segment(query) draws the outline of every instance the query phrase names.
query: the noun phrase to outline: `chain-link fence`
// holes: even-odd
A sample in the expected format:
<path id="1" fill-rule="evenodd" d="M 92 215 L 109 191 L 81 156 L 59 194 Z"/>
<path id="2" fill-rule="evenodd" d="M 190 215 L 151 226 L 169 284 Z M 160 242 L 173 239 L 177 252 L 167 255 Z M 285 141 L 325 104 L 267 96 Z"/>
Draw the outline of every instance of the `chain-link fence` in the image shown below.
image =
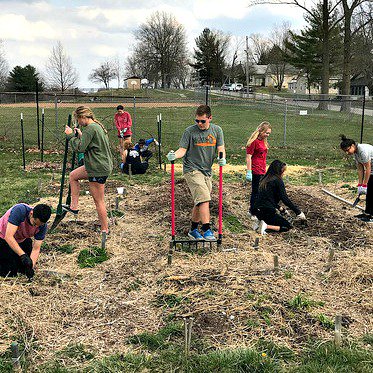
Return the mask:
<path id="1" fill-rule="evenodd" d="M 229 93 L 220 91 L 208 91 L 204 88 L 194 91 L 181 91 L 177 90 L 163 91 L 154 90 L 153 95 L 123 96 L 92 94 L 61 94 L 39 93 L 37 102 L 35 93 L 0 93 L 0 146 L 15 149 L 21 149 L 21 113 L 23 118 L 25 149 L 63 149 L 64 141 L 64 129 L 68 116 L 78 106 L 83 104 L 92 108 L 98 120 L 102 122 L 109 131 L 113 152 L 117 152 L 118 140 L 113 120 L 117 105 L 122 104 L 131 115 L 133 123 L 133 139 L 159 137 L 157 116 L 162 115 L 162 145 L 164 155 L 171 149 L 176 149 L 184 129 L 192 124 L 196 107 L 207 102 L 212 106 L 213 122 L 223 127 L 228 156 L 231 163 L 242 163 L 245 155 L 243 149 L 249 136 L 261 121 L 267 120 L 271 123 L 273 130 L 270 138 L 271 156 L 283 159 L 289 163 L 306 164 L 332 164 L 335 158 L 340 158 L 338 135 L 343 133 L 359 142 L 373 143 L 373 101 L 362 96 L 333 96 L 254 93 L 256 94 Z"/>

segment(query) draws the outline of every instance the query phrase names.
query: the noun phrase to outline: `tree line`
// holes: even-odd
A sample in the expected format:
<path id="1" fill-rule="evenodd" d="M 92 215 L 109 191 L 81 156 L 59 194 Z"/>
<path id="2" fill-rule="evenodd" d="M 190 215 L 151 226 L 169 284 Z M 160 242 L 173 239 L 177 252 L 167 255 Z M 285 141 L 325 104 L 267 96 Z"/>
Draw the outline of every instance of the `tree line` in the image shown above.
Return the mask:
<path id="1" fill-rule="evenodd" d="M 340 87 L 342 94 L 348 95 L 350 91 L 350 79 L 354 76 L 363 76 L 371 92 L 373 91 L 373 3 L 367 0 L 317 0 L 312 7 L 307 7 L 299 0 L 253 0 L 248 6 L 263 4 L 290 4 L 303 8 L 306 25 L 300 32 L 294 32 L 288 24 L 275 27 L 268 37 L 258 34 L 251 34 L 245 46 L 245 40 L 219 31 L 205 28 L 196 39 L 192 51 L 188 47 L 186 29 L 172 15 L 165 12 L 155 12 L 134 31 L 135 43 L 130 54 L 125 61 L 120 61 L 118 57 L 104 61 L 88 75 L 91 82 L 103 84 L 107 89 L 114 79 L 118 87 L 122 86 L 123 77 L 135 76 L 145 78 L 156 87 L 167 88 L 186 88 L 192 81 L 202 85 L 220 86 L 225 83 L 246 81 L 246 77 L 255 73 L 255 65 L 267 65 L 267 71 L 272 77 L 278 90 L 282 89 L 285 74 L 293 73 L 306 78 L 308 90 L 313 85 L 321 85 L 321 93 L 328 94 L 331 76 L 340 76 Z M 75 88 L 78 83 L 78 73 L 62 44 L 59 40 L 52 49 L 42 74 L 33 66 L 15 66 L 10 72 L 8 67 L 4 52 L 0 44 L 0 89 L 15 91 L 34 91 L 37 83 L 39 90 L 47 89 L 64 92 Z"/>

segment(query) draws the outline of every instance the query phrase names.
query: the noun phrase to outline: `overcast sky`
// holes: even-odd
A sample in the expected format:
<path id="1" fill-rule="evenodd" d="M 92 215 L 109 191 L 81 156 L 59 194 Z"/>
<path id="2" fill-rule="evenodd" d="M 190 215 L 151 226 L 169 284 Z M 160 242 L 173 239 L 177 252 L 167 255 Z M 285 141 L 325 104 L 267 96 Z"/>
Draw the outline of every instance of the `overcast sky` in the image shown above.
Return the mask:
<path id="1" fill-rule="evenodd" d="M 178 21 L 184 25 L 189 43 L 189 50 L 193 51 L 195 39 L 205 27 L 222 31 L 241 38 L 254 33 L 268 34 L 273 27 L 285 21 L 291 24 L 292 29 L 299 30 L 304 26 L 303 13 L 299 8 L 282 5 L 271 5 L 248 7 L 249 0 L 126 0 L 122 1 L 110 0 L 74 1 L 70 0 L 38 1 L 0 1 L 0 37 L 3 41 L 3 48 L 11 70 L 14 66 L 30 64 L 43 71 L 53 45 L 60 40 L 78 71 L 80 88 L 93 87 L 97 86 L 88 80 L 89 73 L 103 61 L 117 56 L 122 62 L 129 55 L 134 44 L 133 31 L 155 11 L 165 11 L 173 14 Z"/>

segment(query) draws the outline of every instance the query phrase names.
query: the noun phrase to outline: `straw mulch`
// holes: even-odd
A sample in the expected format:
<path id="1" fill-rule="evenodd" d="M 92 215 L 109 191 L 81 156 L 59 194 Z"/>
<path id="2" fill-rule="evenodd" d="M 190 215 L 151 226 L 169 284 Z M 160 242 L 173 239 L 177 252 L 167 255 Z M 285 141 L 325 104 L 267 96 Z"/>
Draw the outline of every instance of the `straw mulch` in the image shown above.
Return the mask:
<path id="1" fill-rule="evenodd" d="M 111 258 L 93 269 L 79 269 L 77 257 L 81 249 L 100 245 L 100 237 L 95 228 L 96 214 L 92 198 L 88 195 L 82 195 L 78 222 L 68 215 L 55 233 L 48 235 L 46 242 L 51 248 L 42 252 L 34 280 L 30 284 L 24 277 L 0 280 L 0 349 L 5 350 L 14 338 L 22 338 L 37 365 L 69 344 L 83 343 L 100 355 L 124 352 L 131 348 L 127 341 L 128 336 L 144 332 L 154 332 L 167 323 L 166 318 L 189 316 L 195 317 L 192 335 L 207 339 L 210 344 L 218 348 L 227 347 L 250 346 L 260 337 L 283 343 L 294 349 L 298 349 L 311 338 L 332 339 L 332 330 L 325 328 L 320 321 L 320 314 L 333 320 L 336 314 L 343 314 L 344 334 L 349 338 L 358 338 L 373 329 L 373 284 L 371 251 L 373 238 L 368 226 L 353 218 L 355 212 L 322 193 L 318 187 L 289 187 L 289 193 L 310 219 L 307 226 L 298 226 L 288 234 L 260 236 L 259 249 L 253 249 L 255 238 L 259 237 L 252 229 L 247 214 L 249 189 L 239 183 L 225 184 L 224 189 L 224 216 L 234 215 L 239 221 L 238 234 L 225 229 L 222 248 L 198 254 L 187 252 L 174 252 L 172 266 L 166 265 L 170 235 L 169 185 L 139 186 L 133 180 L 119 204 L 125 216 L 113 218 L 107 245 Z M 183 237 L 189 225 L 189 214 L 192 206 L 185 182 L 179 179 L 176 186 L 177 235 Z M 113 210 L 117 185 L 108 182 L 107 203 Z M 299 294 L 310 303 L 297 310 L 288 304 Z M 52 248 L 67 244 L 73 245 L 74 251 L 69 255 Z M 217 223 L 217 185 L 211 209 L 214 223 Z M 330 247 L 335 249 L 335 254 L 329 271 L 326 264 Z M 276 253 L 279 257 L 280 271 L 276 274 L 273 270 L 273 257 Z M 56 197 L 42 201 L 56 205 Z"/>

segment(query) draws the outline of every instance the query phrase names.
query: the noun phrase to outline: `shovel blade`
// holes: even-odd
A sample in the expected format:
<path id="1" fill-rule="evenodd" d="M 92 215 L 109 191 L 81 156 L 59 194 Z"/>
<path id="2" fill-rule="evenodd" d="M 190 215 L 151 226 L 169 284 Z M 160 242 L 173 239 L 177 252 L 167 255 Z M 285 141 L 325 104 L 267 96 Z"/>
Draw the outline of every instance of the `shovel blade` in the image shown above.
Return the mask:
<path id="1" fill-rule="evenodd" d="M 352 203 L 352 207 L 356 207 L 360 200 L 360 194 L 355 200 L 353 204 Z"/>
<path id="2" fill-rule="evenodd" d="M 67 212 L 65 211 L 64 211 L 60 214 L 56 214 L 55 220 L 54 221 L 50 229 L 49 228 L 49 232 L 52 232 L 59 224 L 63 219 L 65 216 Z"/>

